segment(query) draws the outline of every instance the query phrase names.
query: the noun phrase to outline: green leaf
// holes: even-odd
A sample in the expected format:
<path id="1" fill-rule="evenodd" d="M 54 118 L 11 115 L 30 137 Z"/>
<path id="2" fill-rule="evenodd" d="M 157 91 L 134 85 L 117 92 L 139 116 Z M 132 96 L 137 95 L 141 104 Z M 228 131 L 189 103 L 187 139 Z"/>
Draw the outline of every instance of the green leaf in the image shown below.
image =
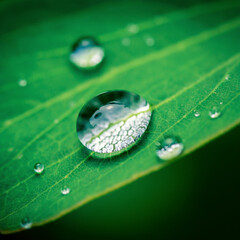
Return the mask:
<path id="1" fill-rule="evenodd" d="M 1 93 L 0 162 L 0 187 L 0 228 L 3 233 L 19 231 L 21 219 L 28 216 L 35 226 L 51 221 L 92 200 L 116 189 L 154 171 L 159 170 L 173 161 L 162 163 L 155 155 L 156 143 L 166 135 L 180 136 L 184 145 L 184 156 L 237 125 L 240 120 L 240 83 L 240 52 L 239 37 L 240 31 L 239 2 L 220 1 L 213 3 L 202 3 L 196 6 L 187 1 L 179 5 L 162 4 L 157 2 L 122 1 L 116 2 L 106 1 L 96 2 L 92 5 L 83 1 L 78 5 L 72 0 L 69 9 L 64 5 L 57 6 L 58 11 L 45 12 L 44 7 L 34 8 L 26 14 L 25 0 L 17 4 L 13 1 L 0 4 L 1 17 L 4 23 L 0 39 L 1 57 L 0 63 L 1 69 Z M 77 137 L 75 128 L 77 115 L 84 103 L 101 92 L 115 89 L 122 89 L 138 93 L 152 104 L 154 111 L 150 127 L 141 142 L 132 150 L 116 158 L 106 159 L 95 159 L 86 154 Z M 90 35 L 99 39 L 106 51 L 106 61 L 99 71 L 91 73 L 82 73 L 71 66 L 68 60 L 71 44 L 78 38 L 85 35 Z M 33 166 L 38 161 L 45 165 L 45 172 L 39 176 L 34 174 Z M 209 111 L 216 106 L 221 112 L 219 119 L 210 119 Z M 135 34 L 129 32 L 126 27 L 130 23 L 138 24 L 139 32 Z M 66 184 L 72 191 L 66 196 L 61 196 L 61 189 Z M 145 41 L 149 36 L 155 40 L 154 46 L 148 46 Z M 27 86 L 21 88 L 18 84 L 19 79 L 27 79 Z M 129 38 L 132 43 L 128 46 L 122 45 L 123 38 Z M 194 111 L 200 111 L 200 117 L 194 117 Z M 16 13 L 22 10 L 20 19 Z M 28 20 L 35 19 L 35 23 Z"/>

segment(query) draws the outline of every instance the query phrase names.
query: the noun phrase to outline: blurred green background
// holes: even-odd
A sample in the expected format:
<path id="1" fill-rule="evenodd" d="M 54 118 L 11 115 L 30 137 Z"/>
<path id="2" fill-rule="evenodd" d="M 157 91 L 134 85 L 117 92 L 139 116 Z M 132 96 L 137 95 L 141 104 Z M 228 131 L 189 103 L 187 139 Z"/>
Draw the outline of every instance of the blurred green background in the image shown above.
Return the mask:
<path id="1" fill-rule="evenodd" d="M 240 197 L 239 192 L 240 175 L 239 146 L 240 126 L 190 155 L 176 162 L 162 170 L 145 177 L 129 185 L 92 202 L 65 216 L 54 222 L 22 232 L 10 235 L 0 235 L 0 239 L 121 239 L 147 239 L 151 238 L 162 239 L 217 239 L 225 237 L 227 239 L 236 239 L 239 234 Z M 49 22 L 65 14 L 70 14 L 82 10 L 84 14 L 96 4 L 104 4 L 105 1 L 79 1 L 75 0 L 63 1 L 27 1 L 13 0 L 11 1 L 1 1 L 1 12 L 0 16 L 1 32 L 6 40 L 9 32 L 20 29 L 29 25 L 37 24 L 44 20 Z M 156 12 L 166 12 L 196 4 L 205 1 L 156 1 L 150 0 L 148 4 L 156 4 Z M 139 17 L 140 20 L 148 17 L 155 12 L 146 12 L 146 16 L 138 16 L 138 5 L 129 3 L 129 8 L 133 10 L 132 21 Z M 106 32 L 114 23 L 117 27 L 123 24 L 117 21 L 106 26 L 101 26 L 96 34 L 100 34 L 102 27 Z M 114 10 L 113 14 L 118 12 L 113 5 L 117 2 L 120 7 L 119 1 L 108 1 L 109 5 L 104 6 Z M 86 18 L 86 24 L 92 26 L 96 24 L 95 20 Z M 66 38 L 62 41 L 73 41 Z M 38 66 L 33 62 L 33 68 Z M 59 39 L 58 45 L 63 44 Z M 49 44 L 56 44 L 50 40 Z M 31 52 L 26 46 L 25 50 Z M 97 19 L 101 17 L 101 11 Z"/>

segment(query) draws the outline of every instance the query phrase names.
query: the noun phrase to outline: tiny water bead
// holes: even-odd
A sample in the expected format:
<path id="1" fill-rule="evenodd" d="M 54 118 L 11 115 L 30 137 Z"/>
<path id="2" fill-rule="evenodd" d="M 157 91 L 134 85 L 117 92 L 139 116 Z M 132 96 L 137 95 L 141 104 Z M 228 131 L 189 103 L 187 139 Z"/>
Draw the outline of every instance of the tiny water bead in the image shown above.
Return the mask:
<path id="1" fill-rule="evenodd" d="M 37 163 L 34 165 L 34 169 L 35 173 L 40 174 L 44 171 L 44 165 L 41 163 Z"/>
<path id="2" fill-rule="evenodd" d="M 18 83 L 20 87 L 24 87 L 27 86 L 27 81 L 24 79 L 20 79 L 18 82 Z"/>
<path id="3" fill-rule="evenodd" d="M 29 217 L 26 217 L 22 219 L 20 225 L 22 228 L 26 229 L 30 229 L 32 226 L 32 222 Z"/>
<path id="4" fill-rule="evenodd" d="M 157 156 L 162 160 L 169 160 L 173 159 L 177 157 L 183 152 L 184 146 L 178 137 L 168 137 L 166 138 L 165 138 L 161 141 L 158 144 L 156 152 Z"/>
<path id="5" fill-rule="evenodd" d="M 154 38 L 153 38 L 149 36 L 147 36 L 146 38 L 145 36 L 145 41 L 146 45 L 150 47 L 153 46 L 154 46 L 155 42 Z"/>
<path id="6" fill-rule="evenodd" d="M 128 38 L 123 38 L 122 41 L 122 45 L 125 46 L 130 46 L 131 42 L 132 41 Z"/>
<path id="7" fill-rule="evenodd" d="M 77 120 L 77 131 L 80 142 L 89 150 L 94 152 L 97 157 L 104 157 L 117 155 L 127 150 L 134 145 L 137 141 L 145 132 L 149 124 L 151 117 L 150 104 L 140 96 L 134 93 L 126 91 L 109 91 L 96 96 L 84 105 L 79 114 Z"/>
<path id="8" fill-rule="evenodd" d="M 194 111 L 194 116 L 198 118 L 199 116 L 200 118 L 200 112 L 196 111 Z"/>
<path id="9" fill-rule="evenodd" d="M 225 80 L 228 80 L 226 81 L 230 80 L 230 75 L 228 73 L 225 77 Z"/>
<path id="10" fill-rule="evenodd" d="M 88 70 L 93 69 L 100 65 L 103 61 L 105 55 L 103 47 L 93 38 L 91 37 L 83 37 L 78 40 L 73 46 L 72 51 L 70 55 L 70 61 L 76 66 L 81 69 Z"/>
<path id="11" fill-rule="evenodd" d="M 219 117 L 221 114 L 221 113 L 218 109 L 217 107 L 213 107 L 209 112 L 209 115 L 211 119 L 215 119 Z"/>
<path id="12" fill-rule="evenodd" d="M 70 192 L 70 188 L 66 186 L 64 186 L 61 190 L 62 195 L 68 195 Z"/>
<path id="13" fill-rule="evenodd" d="M 8 148 L 8 152 L 13 152 L 14 148 L 12 147 L 10 148 Z"/>
<path id="14" fill-rule="evenodd" d="M 139 32 L 139 28 L 138 25 L 134 24 L 129 24 L 127 27 L 128 32 L 133 33 L 131 34 L 135 34 Z"/>

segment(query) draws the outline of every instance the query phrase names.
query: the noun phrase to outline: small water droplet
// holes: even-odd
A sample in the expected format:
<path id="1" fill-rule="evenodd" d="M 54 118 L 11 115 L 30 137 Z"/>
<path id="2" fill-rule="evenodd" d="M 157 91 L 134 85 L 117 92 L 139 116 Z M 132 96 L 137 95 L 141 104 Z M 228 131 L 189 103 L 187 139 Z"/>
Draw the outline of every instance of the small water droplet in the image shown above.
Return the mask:
<path id="1" fill-rule="evenodd" d="M 117 155 L 133 146 L 146 130 L 150 121 L 151 117 L 150 105 L 147 101 L 138 95 L 127 91 L 110 91 L 101 94 L 95 97 L 85 104 L 78 116 L 77 123 L 77 131 L 80 142 L 88 149 L 94 152 L 97 157 L 104 157 Z"/>
<path id="2" fill-rule="evenodd" d="M 8 152 L 13 152 L 14 148 L 12 147 L 10 148 L 8 148 Z"/>
<path id="3" fill-rule="evenodd" d="M 209 112 L 209 115 L 211 119 L 215 119 L 219 117 L 221 114 L 221 113 L 218 109 L 217 107 L 213 107 Z"/>
<path id="4" fill-rule="evenodd" d="M 128 38 L 123 38 L 122 41 L 122 45 L 125 46 L 129 46 L 131 44 L 131 40 Z"/>
<path id="5" fill-rule="evenodd" d="M 62 195 L 68 195 L 70 192 L 70 188 L 66 186 L 64 186 L 61 190 Z"/>
<path id="6" fill-rule="evenodd" d="M 127 29 L 130 33 L 135 34 L 139 32 L 139 28 L 138 25 L 134 24 L 129 24 L 127 27 Z"/>
<path id="7" fill-rule="evenodd" d="M 194 116 L 196 117 L 200 117 L 200 112 L 196 111 L 194 111 Z"/>
<path id="8" fill-rule="evenodd" d="M 36 163 L 34 166 L 34 170 L 37 174 L 41 174 L 44 170 L 44 165 L 41 163 Z"/>
<path id="9" fill-rule="evenodd" d="M 158 146 L 156 152 L 157 156 L 162 160 L 170 160 L 175 158 L 179 156 L 183 151 L 184 146 L 183 145 L 180 140 L 176 137 L 168 137 L 166 138 L 165 138 L 157 144 Z"/>
<path id="10" fill-rule="evenodd" d="M 222 105 L 224 103 L 222 101 L 218 104 Z"/>
<path id="11" fill-rule="evenodd" d="M 24 87 L 27 86 L 27 81 L 24 79 L 20 79 L 18 83 L 20 87 Z"/>
<path id="12" fill-rule="evenodd" d="M 230 80 L 230 75 L 228 73 L 225 77 L 225 80 Z"/>
<path id="13" fill-rule="evenodd" d="M 12 121 L 10 120 L 6 120 L 3 125 L 6 126 L 8 126 L 12 124 Z"/>
<path id="14" fill-rule="evenodd" d="M 73 64 L 79 68 L 86 70 L 94 69 L 102 63 L 105 55 L 103 47 L 93 38 L 91 37 L 83 37 L 78 40 L 73 46 L 72 51 L 70 55 L 70 59 Z"/>
<path id="15" fill-rule="evenodd" d="M 149 36 L 145 38 L 145 41 L 146 45 L 152 47 L 150 46 L 154 46 L 155 42 L 154 38 L 153 38 Z"/>
<path id="16" fill-rule="evenodd" d="M 56 124 L 60 123 L 59 122 L 59 119 L 55 119 L 54 122 Z"/>
<path id="17" fill-rule="evenodd" d="M 20 154 L 16 157 L 19 159 L 22 159 L 23 155 L 24 154 Z"/>
<path id="18" fill-rule="evenodd" d="M 30 229 L 32 227 L 32 223 L 29 217 L 26 217 L 22 219 L 20 224 L 22 228 L 26 229 Z"/>
<path id="19" fill-rule="evenodd" d="M 77 104 L 73 101 L 72 101 L 69 103 L 70 107 L 73 107 Z"/>

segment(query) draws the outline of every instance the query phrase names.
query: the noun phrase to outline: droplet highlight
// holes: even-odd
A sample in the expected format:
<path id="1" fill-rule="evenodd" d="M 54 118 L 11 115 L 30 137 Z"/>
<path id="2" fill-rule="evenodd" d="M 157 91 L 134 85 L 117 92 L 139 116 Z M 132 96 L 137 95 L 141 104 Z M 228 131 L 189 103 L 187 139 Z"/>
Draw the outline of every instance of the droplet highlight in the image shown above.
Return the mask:
<path id="1" fill-rule="evenodd" d="M 209 112 L 209 115 L 211 119 L 216 119 L 220 117 L 221 113 L 218 109 L 217 107 L 213 107 Z"/>
<path id="2" fill-rule="evenodd" d="M 61 190 L 62 195 L 68 195 L 70 192 L 70 188 L 66 186 L 64 186 Z"/>
<path id="3" fill-rule="evenodd" d="M 26 229 L 30 229 L 32 227 L 32 223 L 29 217 L 26 217 L 22 219 L 20 225 L 22 228 Z"/>
<path id="4" fill-rule="evenodd" d="M 40 174 L 44 171 L 44 164 L 40 163 L 36 163 L 34 166 L 34 169 L 35 173 Z"/>
<path id="5" fill-rule="evenodd" d="M 83 107 L 78 116 L 77 121 L 77 131 L 80 142 L 89 150 L 99 157 L 105 157 L 117 155 L 129 149 L 137 142 L 147 129 L 151 118 L 151 112 L 149 103 L 140 96 L 134 93 L 126 91 L 111 91 L 100 94 L 92 99 Z"/>
<path id="6" fill-rule="evenodd" d="M 167 137 L 162 140 L 157 144 L 157 148 L 156 153 L 159 158 L 164 161 L 173 159 L 179 156 L 183 152 L 184 146 L 178 137 Z"/>
<path id="7" fill-rule="evenodd" d="M 70 55 L 70 61 L 76 66 L 81 69 L 86 70 L 94 69 L 100 65 L 103 62 L 105 54 L 103 48 L 94 38 L 90 37 L 85 37 L 81 38 L 73 45 L 71 54 Z"/>

